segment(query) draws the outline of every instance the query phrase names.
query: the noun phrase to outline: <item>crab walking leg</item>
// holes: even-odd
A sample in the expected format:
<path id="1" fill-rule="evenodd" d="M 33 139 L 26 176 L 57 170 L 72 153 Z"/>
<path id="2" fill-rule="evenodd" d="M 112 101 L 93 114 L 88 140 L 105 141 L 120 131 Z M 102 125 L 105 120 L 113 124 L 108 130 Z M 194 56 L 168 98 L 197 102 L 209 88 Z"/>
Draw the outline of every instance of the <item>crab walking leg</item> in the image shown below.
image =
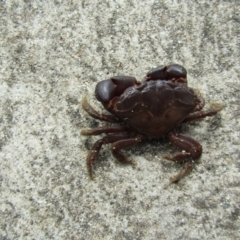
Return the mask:
<path id="1" fill-rule="evenodd" d="M 112 144 L 112 153 L 115 158 L 122 163 L 134 163 L 134 161 L 127 158 L 123 152 L 122 153 L 121 149 L 132 147 L 136 145 L 144 139 L 145 138 L 141 136 L 137 136 L 137 137 L 126 139 L 120 140 Z"/>
<path id="2" fill-rule="evenodd" d="M 200 120 L 203 118 L 210 116 L 214 116 L 215 115 L 225 107 L 224 105 L 220 104 L 212 104 L 211 108 L 207 110 L 203 111 L 196 112 L 191 114 L 186 118 L 184 119 L 182 123 L 185 123 L 193 121 Z"/>
<path id="3" fill-rule="evenodd" d="M 185 160 L 187 158 L 191 158 L 185 164 L 183 168 L 180 172 L 180 173 L 170 179 L 172 183 L 174 183 L 178 181 L 182 178 L 189 172 L 192 170 L 193 166 L 193 159 L 197 159 L 201 156 L 202 152 L 202 147 L 198 142 L 191 138 L 187 136 L 185 136 L 181 134 L 173 134 L 171 131 L 168 135 L 168 137 L 171 143 L 175 146 L 185 151 L 181 152 L 177 152 L 171 155 L 164 155 L 163 157 L 166 159 L 176 162 L 181 162 Z"/>
<path id="4" fill-rule="evenodd" d="M 119 122 L 119 119 L 116 117 L 112 115 L 108 115 L 100 113 L 95 110 L 94 109 L 88 102 L 86 95 L 84 98 L 83 96 L 82 103 L 82 108 L 92 117 L 96 119 L 113 123 L 115 123 Z"/>
<path id="5" fill-rule="evenodd" d="M 117 134 L 111 135 L 106 136 L 99 140 L 95 142 L 88 154 L 86 161 L 88 173 L 91 180 L 93 180 L 93 175 L 92 166 L 93 164 L 96 160 L 99 154 L 100 150 L 102 146 L 102 145 L 112 143 L 120 140 L 125 139 L 129 137 L 129 134 L 125 133 L 126 134 L 121 134 L 115 135 Z"/>
<path id="6" fill-rule="evenodd" d="M 128 130 L 128 128 L 127 127 L 119 126 L 112 126 L 114 127 L 108 126 L 103 126 L 105 127 L 101 127 L 89 129 L 84 129 L 81 131 L 81 135 L 88 136 L 95 135 L 99 135 L 103 133 L 112 133 L 127 132 Z"/>

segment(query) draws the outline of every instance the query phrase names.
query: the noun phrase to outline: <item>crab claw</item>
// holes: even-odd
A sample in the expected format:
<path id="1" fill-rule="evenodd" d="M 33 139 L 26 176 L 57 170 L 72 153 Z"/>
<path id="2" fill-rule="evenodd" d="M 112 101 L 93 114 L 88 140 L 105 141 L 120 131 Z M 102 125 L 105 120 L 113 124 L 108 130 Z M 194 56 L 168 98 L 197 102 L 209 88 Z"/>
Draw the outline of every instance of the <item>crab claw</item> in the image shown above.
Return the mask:
<path id="1" fill-rule="evenodd" d="M 183 66 L 176 64 L 171 64 L 173 65 L 165 66 L 160 66 L 149 71 L 146 76 L 147 80 L 167 80 L 178 79 L 182 79 L 182 81 L 180 82 L 185 82 L 183 79 L 186 79 L 187 75 L 187 71 L 186 70 Z"/>
<path id="2" fill-rule="evenodd" d="M 95 90 L 95 95 L 98 101 L 105 103 L 109 102 L 111 99 L 117 96 L 120 96 L 128 87 L 139 84 L 138 83 L 137 81 L 134 77 L 128 76 L 116 76 L 109 79 L 105 80 L 102 81 L 97 84 Z"/>

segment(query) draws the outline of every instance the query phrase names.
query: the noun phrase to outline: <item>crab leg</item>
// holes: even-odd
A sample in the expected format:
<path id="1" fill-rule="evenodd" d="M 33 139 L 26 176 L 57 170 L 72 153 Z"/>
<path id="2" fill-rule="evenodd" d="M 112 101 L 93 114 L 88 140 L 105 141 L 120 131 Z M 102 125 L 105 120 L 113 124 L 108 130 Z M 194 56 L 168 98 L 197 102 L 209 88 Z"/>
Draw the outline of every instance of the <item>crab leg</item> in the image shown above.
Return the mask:
<path id="1" fill-rule="evenodd" d="M 132 138 L 131 138 L 120 140 L 112 144 L 112 153 L 115 158 L 122 163 L 134 163 L 134 161 L 127 158 L 123 152 L 122 153 L 121 149 L 132 147 L 136 145 L 144 139 L 144 137 L 140 135 L 139 136 Z"/>
<path id="2" fill-rule="evenodd" d="M 95 110 L 94 109 L 88 102 L 86 95 L 82 100 L 82 108 L 92 117 L 96 119 L 113 123 L 115 123 L 119 122 L 119 119 L 113 115 L 108 115 L 100 113 L 99 113 Z"/>
<path id="3" fill-rule="evenodd" d="M 182 123 L 185 123 L 198 120 L 202 120 L 201 119 L 206 117 L 215 115 L 225 107 L 224 105 L 220 104 L 212 104 L 211 108 L 207 110 L 195 112 L 191 114 L 186 118 L 184 119 Z"/>
<path id="4" fill-rule="evenodd" d="M 171 143 L 175 146 L 185 151 L 180 152 L 177 152 L 171 155 L 164 155 L 163 157 L 168 160 L 170 160 L 176 162 L 181 162 L 185 160 L 187 158 L 191 158 L 185 164 L 183 168 L 180 172 L 180 173 L 170 179 L 172 183 L 176 183 L 177 182 L 189 172 L 192 170 L 193 166 L 193 160 L 197 159 L 201 156 L 202 152 L 202 147 L 198 142 L 191 138 L 187 136 L 185 136 L 181 134 L 173 134 L 171 131 L 168 135 L 168 137 Z"/>
<path id="5" fill-rule="evenodd" d="M 117 134 L 119 135 L 113 134 L 115 135 L 110 135 L 106 136 L 99 140 L 95 142 L 88 154 L 86 161 L 88 173 L 91 180 L 93 180 L 93 175 L 92 166 L 93 164 L 96 160 L 99 154 L 100 150 L 102 146 L 103 145 L 111 143 L 128 138 L 129 138 L 129 134 L 125 133 L 121 133 L 123 134 Z"/>
<path id="6" fill-rule="evenodd" d="M 128 128 L 127 127 L 119 126 L 103 126 L 105 127 L 101 127 L 90 129 L 84 129 L 81 131 L 81 135 L 88 136 L 95 135 L 99 135 L 103 133 L 112 133 L 127 132 Z"/>

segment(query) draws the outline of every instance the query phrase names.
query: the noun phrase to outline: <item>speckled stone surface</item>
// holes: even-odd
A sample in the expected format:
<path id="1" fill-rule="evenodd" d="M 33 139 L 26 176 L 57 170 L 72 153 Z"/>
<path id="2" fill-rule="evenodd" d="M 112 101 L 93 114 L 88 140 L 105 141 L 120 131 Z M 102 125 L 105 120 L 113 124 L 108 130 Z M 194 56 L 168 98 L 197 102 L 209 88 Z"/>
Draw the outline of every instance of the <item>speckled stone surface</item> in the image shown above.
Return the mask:
<path id="1" fill-rule="evenodd" d="M 74 240 L 109 239 L 151 239 L 195 239 L 240 239 L 240 69 L 240 18 L 238 1 L 217 0 L 213 1 L 143 1 L 132 0 L 128 1 L 87 1 L 28 1 L 7 0 L 0 2 L 0 178 L 0 239 L 6 240 L 19 239 L 70 239 Z M 87 95 L 96 109 L 102 110 L 101 106 L 93 97 L 94 87 L 98 81 L 120 74 L 131 75 L 141 80 L 148 70 L 158 65 L 173 63 L 183 64 L 187 69 L 189 85 L 200 90 L 206 101 L 206 107 L 213 102 L 226 103 L 225 109 L 216 116 L 184 127 L 181 132 L 191 136 L 203 144 L 203 154 L 193 171 L 177 184 L 170 184 L 168 179 L 177 173 L 182 167 L 162 159 L 162 155 L 176 150 L 169 143 L 163 140 L 143 143 L 125 152 L 137 161 L 136 167 L 120 165 L 111 155 L 109 146 L 104 147 L 94 169 L 95 181 L 90 181 L 87 174 L 85 160 L 89 148 L 98 137 L 87 138 L 80 135 L 81 129 L 105 124 L 90 118 L 82 109 L 80 103 L 83 96 Z"/>

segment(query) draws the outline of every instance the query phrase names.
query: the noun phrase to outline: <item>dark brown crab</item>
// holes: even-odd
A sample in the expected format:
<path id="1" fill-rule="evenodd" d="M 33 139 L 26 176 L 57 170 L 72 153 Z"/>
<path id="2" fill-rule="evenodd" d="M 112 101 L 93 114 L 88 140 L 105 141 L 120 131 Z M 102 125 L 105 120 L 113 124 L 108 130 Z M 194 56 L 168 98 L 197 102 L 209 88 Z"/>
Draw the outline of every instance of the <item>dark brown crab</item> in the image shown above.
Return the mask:
<path id="1" fill-rule="evenodd" d="M 131 147 L 146 139 L 165 137 L 169 139 L 171 143 L 183 151 L 174 153 L 176 154 L 162 156 L 166 159 L 176 162 L 186 162 L 180 173 L 171 179 L 171 182 L 176 182 L 186 175 L 190 171 L 192 170 L 194 161 L 200 157 L 202 152 L 202 147 L 198 142 L 191 138 L 178 133 L 172 132 L 176 127 L 184 123 L 197 120 L 214 115 L 221 110 L 224 106 L 215 104 L 210 109 L 203 111 L 204 103 L 204 99 L 198 95 L 195 91 L 187 86 L 187 73 L 185 68 L 177 64 L 173 64 L 168 66 L 162 66 L 149 71 L 142 83 L 138 82 L 134 77 L 126 76 L 116 76 L 109 79 L 101 81 L 96 85 L 95 94 L 97 100 L 101 102 L 105 109 L 109 111 L 113 115 L 107 115 L 96 112 L 87 101 L 86 97 L 83 99 L 82 106 L 87 113 L 94 118 L 113 123 L 124 123 L 124 126 L 108 126 L 90 129 L 85 129 L 81 131 L 81 135 L 98 135 L 102 133 L 112 133 L 95 142 L 90 151 L 87 157 L 87 167 L 90 178 L 93 179 L 92 165 L 96 159 L 103 144 L 107 144 L 112 143 L 112 153 L 115 158 L 123 163 L 131 163 L 134 161 L 128 160 L 121 150 L 128 147 Z"/>

